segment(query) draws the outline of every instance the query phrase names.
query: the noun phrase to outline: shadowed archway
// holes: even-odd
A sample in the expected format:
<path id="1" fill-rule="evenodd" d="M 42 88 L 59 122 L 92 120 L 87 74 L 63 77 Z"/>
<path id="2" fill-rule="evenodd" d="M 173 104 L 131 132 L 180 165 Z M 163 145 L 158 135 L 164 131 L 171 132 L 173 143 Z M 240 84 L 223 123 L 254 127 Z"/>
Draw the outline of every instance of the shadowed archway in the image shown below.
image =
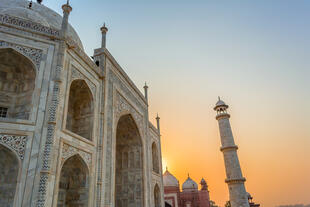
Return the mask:
<path id="1" fill-rule="evenodd" d="M 159 174 L 159 162 L 158 151 L 157 146 L 155 142 L 153 142 L 152 147 L 152 161 L 153 171 Z"/>
<path id="2" fill-rule="evenodd" d="M 71 84 L 70 89 L 68 109 L 67 117 L 66 128 L 74 133 L 83 137 L 89 140 L 92 140 L 93 125 L 94 113 L 94 106 L 92 94 L 87 84 L 84 80 L 74 80 Z"/>
<path id="3" fill-rule="evenodd" d="M 29 120 L 32 108 L 32 97 L 35 86 L 36 72 L 35 67 L 31 61 L 27 58 L 13 49 L 8 48 L 6 49 L 0 49 L 0 118 L 7 118 L 20 119 Z"/>
<path id="4" fill-rule="evenodd" d="M 19 164 L 17 156 L 11 150 L 0 144 L 0 206 L 7 207 L 13 207 L 14 203 L 14 199 L 17 185 L 17 181 L 19 168 Z"/>
<path id="5" fill-rule="evenodd" d="M 158 184 L 156 184 L 154 188 L 154 206 L 157 207 L 161 207 L 161 204 L 160 191 Z"/>
<path id="6" fill-rule="evenodd" d="M 143 205 L 143 169 L 142 142 L 140 134 L 135 122 L 131 115 L 124 115 L 119 119 L 117 127 L 116 140 L 116 164 L 115 187 L 115 207 L 122 207 L 129 206 L 142 207 Z"/>
<path id="7" fill-rule="evenodd" d="M 87 207 L 88 205 L 89 180 L 88 176 L 89 174 L 87 166 L 79 155 L 75 155 L 70 158 L 66 160 L 61 170 L 59 182 L 59 189 L 57 207 Z"/>

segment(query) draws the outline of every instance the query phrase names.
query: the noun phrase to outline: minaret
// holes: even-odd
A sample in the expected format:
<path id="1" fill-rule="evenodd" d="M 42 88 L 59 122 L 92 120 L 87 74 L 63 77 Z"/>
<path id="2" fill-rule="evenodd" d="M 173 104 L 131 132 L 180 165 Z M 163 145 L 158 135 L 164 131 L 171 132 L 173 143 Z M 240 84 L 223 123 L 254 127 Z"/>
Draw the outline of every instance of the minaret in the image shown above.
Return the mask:
<path id="1" fill-rule="evenodd" d="M 160 118 L 157 112 L 156 122 L 157 120 L 157 128 L 159 135 L 160 133 Z"/>
<path id="2" fill-rule="evenodd" d="M 146 82 L 145 81 L 145 86 L 143 87 L 144 89 L 145 98 L 147 101 L 148 103 L 148 87 Z"/>
<path id="3" fill-rule="evenodd" d="M 104 22 L 104 25 L 100 28 L 102 35 L 102 41 L 101 48 L 106 48 L 106 35 L 108 31 L 108 29 L 105 24 Z"/>
<path id="4" fill-rule="evenodd" d="M 219 149 L 223 152 L 226 171 L 226 175 L 227 177 L 225 181 L 228 185 L 230 198 L 230 202 L 232 207 L 249 207 L 248 197 L 247 194 L 244 183 L 246 179 L 243 177 L 238 157 L 237 152 L 238 147 L 235 144 L 229 120 L 230 116 L 227 112 L 228 106 L 220 98 L 213 109 L 217 112 L 216 119 L 218 120 L 221 139 L 222 147 Z"/>

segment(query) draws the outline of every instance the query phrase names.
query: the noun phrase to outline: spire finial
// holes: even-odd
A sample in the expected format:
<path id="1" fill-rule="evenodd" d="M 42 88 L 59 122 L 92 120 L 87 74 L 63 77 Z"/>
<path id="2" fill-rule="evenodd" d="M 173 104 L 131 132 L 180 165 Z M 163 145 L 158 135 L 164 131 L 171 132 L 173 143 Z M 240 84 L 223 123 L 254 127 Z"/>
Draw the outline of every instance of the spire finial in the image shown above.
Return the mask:
<path id="1" fill-rule="evenodd" d="M 69 5 L 69 0 L 67 0 L 67 5 Z"/>
<path id="2" fill-rule="evenodd" d="M 221 100 L 219 95 L 218 98 L 219 102 Z"/>
<path id="3" fill-rule="evenodd" d="M 168 166 L 166 166 L 166 171 L 168 171 Z"/>
<path id="4" fill-rule="evenodd" d="M 190 177 L 188 172 L 188 179 Z"/>

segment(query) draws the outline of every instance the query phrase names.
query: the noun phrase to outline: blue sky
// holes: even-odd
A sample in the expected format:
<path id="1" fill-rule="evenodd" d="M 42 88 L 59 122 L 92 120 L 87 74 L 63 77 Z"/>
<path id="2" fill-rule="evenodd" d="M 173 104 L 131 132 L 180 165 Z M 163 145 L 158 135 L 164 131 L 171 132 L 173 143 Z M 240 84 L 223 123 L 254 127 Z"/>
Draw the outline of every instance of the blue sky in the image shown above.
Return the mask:
<path id="1" fill-rule="evenodd" d="M 70 21 L 79 34 L 87 53 L 91 56 L 94 48 L 98 48 L 101 42 L 99 29 L 105 21 L 109 29 L 107 40 L 107 48 L 141 90 L 146 80 L 150 86 L 150 117 L 153 122 L 157 111 L 162 118 L 163 138 L 162 142 L 163 156 L 172 172 L 183 182 L 189 172 L 197 182 L 202 176 L 206 177 L 210 188 L 211 198 L 222 205 L 228 198 L 228 192 L 224 181 L 224 169 L 219 140 L 217 125 L 212 108 L 219 94 L 230 105 L 231 119 L 236 141 L 240 147 L 239 154 L 244 173 L 247 178 L 247 188 L 258 202 L 267 207 L 271 207 L 281 204 L 310 203 L 309 191 L 310 181 L 309 147 L 310 143 L 310 94 L 310 1 L 302 0 L 278 0 L 192 1 L 159 1 L 127 1 L 71 0 L 73 11 L 70 16 Z M 61 6 L 65 1 L 45 0 L 43 4 L 61 13 Z M 176 143 L 179 150 L 174 150 Z"/>

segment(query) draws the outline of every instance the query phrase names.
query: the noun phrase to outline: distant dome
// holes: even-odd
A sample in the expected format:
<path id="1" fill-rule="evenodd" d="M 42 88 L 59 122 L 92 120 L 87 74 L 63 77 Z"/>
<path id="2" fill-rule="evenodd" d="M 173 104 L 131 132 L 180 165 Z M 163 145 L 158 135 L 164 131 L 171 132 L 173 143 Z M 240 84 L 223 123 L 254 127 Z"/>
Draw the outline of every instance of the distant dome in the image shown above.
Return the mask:
<path id="1" fill-rule="evenodd" d="M 179 187 L 179 183 L 177 179 L 167 170 L 166 171 L 163 175 L 163 183 L 165 187 Z"/>
<path id="2" fill-rule="evenodd" d="M 183 191 L 189 191 L 198 190 L 198 186 L 196 182 L 194 181 L 189 177 L 188 177 L 186 181 L 183 183 L 182 188 Z"/>
<path id="3" fill-rule="evenodd" d="M 29 1 L 23 0 L 0 0 L 0 13 L 9 15 L 32 21 L 40 24 L 44 26 L 51 27 L 58 29 L 61 29 L 62 20 L 62 16 L 60 15 L 56 12 L 52 10 L 41 4 L 40 4 L 33 2 L 32 7 L 31 9 L 28 8 L 29 4 Z M 83 50 L 83 46 L 81 41 L 79 37 L 76 32 L 71 25 L 69 25 L 68 30 L 68 36 L 69 36 L 77 43 L 79 47 Z"/>

